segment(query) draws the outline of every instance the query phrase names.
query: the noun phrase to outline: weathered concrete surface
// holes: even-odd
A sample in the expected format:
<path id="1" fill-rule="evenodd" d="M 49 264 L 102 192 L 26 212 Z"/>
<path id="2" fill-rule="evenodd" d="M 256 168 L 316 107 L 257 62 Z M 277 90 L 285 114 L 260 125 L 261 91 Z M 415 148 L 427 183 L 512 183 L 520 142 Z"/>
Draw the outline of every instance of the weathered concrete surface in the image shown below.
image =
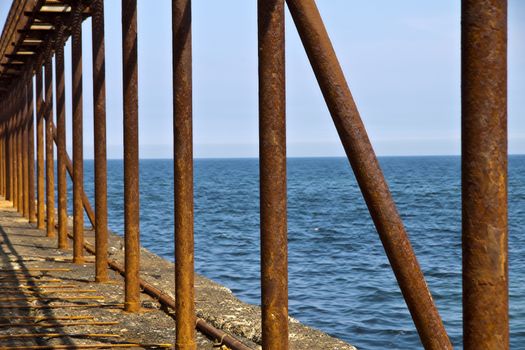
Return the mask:
<path id="1" fill-rule="evenodd" d="M 66 268 L 72 270 L 67 272 L 51 271 L 46 273 L 47 278 L 61 278 L 60 284 L 75 284 L 77 289 L 87 289 L 97 291 L 75 295 L 89 295 L 104 296 L 104 301 L 83 300 L 67 302 L 115 304 L 123 302 L 123 278 L 111 271 L 111 283 L 105 284 L 94 283 L 94 266 L 92 257 L 87 258 L 87 262 L 82 265 L 71 264 L 71 250 L 56 250 L 56 240 L 45 237 L 45 233 L 31 225 L 11 208 L 11 203 L 0 200 L 0 258 L 3 270 L 38 268 Z M 0 328 L 0 337 L 7 334 L 35 332 L 55 332 L 64 334 L 103 333 L 119 335 L 119 338 L 96 338 L 92 340 L 83 338 L 65 337 L 54 339 L 11 339 L 9 344 L 0 338 L 0 350 L 2 345 L 59 344 L 83 344 L 109 342 L 174 343 L 175 325 L 172 316 L 173 310 L 161 310 L 161 305 L 143 293 L 141 299 L 144 311 L 139 314 L 130 314 L 123 311 L 121 306 L 108 307 L 40 310 L 22 310 L 0 309 L 0 320 L 3 315 L 50 315 L 54 317 L 65 315 L 92 315 L 99 321 L 119 321 L 117 325 L 91 326 L 76 326 L 60 328 Z M 198 316 L 216 327 L 229 333 L 255 349 L 260 349 L 261 340 L 260 308 L 240 302 L 227 288 L 201 276 L 196 276 L 196 299 Z M 174 297 L 174 264 L 142 248 L 141 253 L 141 278 Z M 356 349 L 350 345 L 290 319 L 290 349 Z M 123 264 L 124 256 L 124 243 L 122 238 L 116 235 L 111 235 L 109 245 L 110 259 Z M 198 333 L 199 349 L 213 349 L 213 342 Z M 94 243 L 94 233 L 88 229 L 85 234 L 87 242 Z M 0 302 L 2 307 L 16 301 Z M 26 304 L 37 304 L 36 302 L 27 300 Z M 22 291 L 14 289 L 13 296 Z M 50 257 L 54 258 L 53 262 L 45 259 Z M 50 296 L 39 293 L 41 297 Z M 35 271 L 30 274 L 41 274 Z M 4 292 L 0 298 L 4 298 Z"/>

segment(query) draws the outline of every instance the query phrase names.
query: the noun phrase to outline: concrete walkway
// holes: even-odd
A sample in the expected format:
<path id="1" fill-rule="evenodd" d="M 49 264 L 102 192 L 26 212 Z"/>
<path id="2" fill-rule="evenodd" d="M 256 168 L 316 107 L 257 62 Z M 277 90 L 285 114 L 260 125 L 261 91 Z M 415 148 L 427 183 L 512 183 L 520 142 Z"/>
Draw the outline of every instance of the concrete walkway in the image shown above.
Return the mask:
<path id="1" fill-rule="evenodd" d="M 94 270 L 93 257 L 86 256 L 86 263 L 79 265 L 72 264 L 71 250 L 56 250 L 56 239 L 47 238 L 44 232 L 37 229 L 13 209 L 11 203 L 0 199 L 0 349 L 70 349 L 97 348 L 110 345 L 114 348 L 140 349 L 145 348 L 171 348 L 175 333 L 175 321 L 169 314 L 161 310 L 159 303 L 142 293 L 143 311 L 137 314 L 123 312 L 123 278 L 111 271 L 111 283 L 94 283 Z M 211 349 L 214 343 L 199 334 L 199 349 Z"/>

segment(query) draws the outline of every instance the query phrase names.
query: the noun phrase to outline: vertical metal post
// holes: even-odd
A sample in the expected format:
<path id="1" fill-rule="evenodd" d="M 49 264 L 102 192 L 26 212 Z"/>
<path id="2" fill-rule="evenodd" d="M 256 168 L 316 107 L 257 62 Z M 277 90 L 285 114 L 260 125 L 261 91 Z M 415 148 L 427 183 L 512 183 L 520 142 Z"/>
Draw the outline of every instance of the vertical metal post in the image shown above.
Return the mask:
<path id="1" fill-rule="evenodd" d="M 453 349 L 431 295 L 401 219 L 397 210 L 362 121 L 338 60 L 314 0 L 286 0 L 290 11 L 321 89 L 335 125 L 380 238 L 422 342 L 426 349 Z"/>
<path id="2" fill-rule="evenodd" d="M 94 140 L 95 192 L 95 225 L 96 257 L 95 267 L 96 271 L 95 281 L 100 282 L 104 282 L 108 280 L 108 257 L 107 253 L 108 245 L 107 218 L 107 169 L 106 140 L 106 97 L 105 74 L 105 54 L 104 31 L 104 0 L 95 0 L 91 3 L 92 21 L 93 81 Z"/>
<path id="3" fill-rule="evenodd" d="M 34 114 L 33 77 L 31 77 L 28 87 L 28 110 L 29 108 L 28 117 L 28 173 L 28 201 L 29 207 L 28 209 L 29 221 L 33 223 L 36 222 L 35 203 L 35 171 L 34 167 L 35 163 L 34 120 Z"/>
<path id="4" fill-rule="evenodd" d="M 37 126 L 36 130 L 37 144 L 37 227 L 42 230 L 45 229 L 45 180 L 44 146 L 44 112 L 42 67 L 37 70 L 36 79 L 36 114 Z"/>
<path id="5" fill-rule="evenodd" d="M 7 159 L 6 180 L 7 180 L 6 187 L 6 198 L 9 202 L 13 200 L 13 154 L 12 133 L 13 135 L 12 128 L 12 117 L 6 121 L 6 126 L 8 134 L 7 143 L 7 147 L 6 151 L 7 155 Z M 11 116 L 11 96 L 8 105 L 8 112 Z"/>
<path id="6" fill-rule="evenodd" d="M 17 208 L 18 197 L 17 192 L 18 187 L 17 182 L 17 176 L 18 172 L 17 165 L 17 126 L 16 95 L 16 93 L 13 93 L 12 100 L 11 123 L 11 131 L 12 137 L 11 135 L 12 153 L 12 200 L 13 208 Z"/>
<path id="7" fill-rule="evenodd" d="M 25 112 L 23 107 L 25 99 L 23 97 L 23 92 L 21 91 L 19 86 L 18 91 L 17 116 L 17 166 L 18 170 L 17 175 L 17 209 L 19 213 L 23 214 L 24 202 L 24 195 L 23 191 L 24 187 L 24 179 L 23 144 L 23 134 L 24 112 Z"/>
<path id="8" fill-rule="evenodd" d="M 45 103 L 46 137 L 46 193 L 47 201 L 46 205 L 47 213 L 47 237 L 55 237 L 55 212 L 54 165 L 53 142 L 53 78 L 51 56 L 50 54 L 45 64 Z M 63 248 L 60 243 L 59 243 L 58 248 Z"/>
<path id="9" fill-rule="evenodd" d="M 6 192 L 5 191 L 5 175 L 4 171 L 5 167 L 5 136 L 6 136 L 4 127 L 5 123 L 3 122 L 1 123 L 0 124 L 0 193 L 4 198 L 5 199 Z M 5 111 L 4 102 L 0 105 L 0 109 L 1 108 Z M 0 114 L 0 119 L 5 120 L 3 114 L 4 113 Z"/>
<path id="10" fill-rule="evenodd" d="M 29 220 L 29 160 L 28 156 L 29 148 L 29 129 L 29 113 L 28 90 L 29 88 L 28 83 L 25 83 L 23 89 L 23 104 L 22 108 L 23 112 L 22 127 L 22 152 L 23 172 L 22 170 L 23 178 L 23 208 L 22 212 L 24 217 Z"/>
<path id="11" fill-rule="evenodd" d="M 465 349 L 509 349 L 508 286 L 508 238 L 507 205 L 507 0 L 462 0 L 462 190 L 463 304 L 463 334 Z"/>
<path id="12" fill-rule="evenodd" d="M 13 165 L 12 174 L 13 178 L 12 199 L 13 206 L 16 210 L 18 207 L 18 158 L 17 154 L 18 150 L 17 143 L 17 139 L 18 133 L 17 126 L 16 95 L 13 102 L 12 127 L 12 147 Z"/>
<path id="13" fill-rule="evenodd" d="M 13 98 L 11 95 L 10 110 L 10 115 L 9 124 L 10 134 L 9 143 L 10 159 L 9 188 L 9 197 L 10 201 L 14 204 L 16 196 L 16 160 L 15 141 L 14 143 L 15 137 L 15 132 L 14 121 L 15 123 L 13 112 Z"/>
<path id="14" fill-rule="evenodd" d="M 65 96 L 64 50 L 64 32 L 65 28 L 60 17 L 56 22 L 57 32 L 55 47 L 55 66 L 56 82 L 55 86 L 56 92 L 56 114 L 57 112 L 56 121 L 57 169 L 57 187 L 58 215 L 58 249 L 68 249 L 68 243 L 67 232 L 68 226 L 67 203 L 66 155 L 66 119 Z"/>
<path id="15" fill-rule="evenodd" d="M 288 289 L 287 236 L 287 198 L 286 175 L 286 133 L 285 110 L 285 55 L 284 0 L 258 0 L 259 94 L 259 131 L 260 165 L 260 209 L 261 231 L 261 292 L 263 349 L 288 349 Z"/>
<path id="16" fill-rule="evenodd" d="M 78 264 L 83 263 L 84 259 L 83 255 L 84 215 L 82 199 L 83 189 L 83 111 L 82 68 L 82 16 L 83 6 L 81 1 L 77 1 L 72 3 L 72 76 L 73 128 L 73 230 L 73 261 Z"/>
<path id="17" fill-rule="evenodd" d="M 122 0 L 122 32 L 123 54 L 123 101 L 124 123 L 123 127 L 124 133 L 124 181 L 125 247 L 125 310 L 131 312 L 140 310 L 140 289 L 139 280 L 140 258 L 140 245 L 139 234 L 140 230 L 139 191 L 138 108 L 137 26 L 137 0 Z"/>
<path id="18" fill-rule="evenodd" d="M 191 35 L 191 0 L 172 0 L 173 93 L 174 173 L 174 201 L 175 251 L 176 323 L 176 350 L 196 350 L 195 336 L 194 273 L 194 214 L 193 181 L 192 114 L 192 58 Z"/>
<path id="19" fill-rule="evenodd" d="M 5 199 L 4 183 L 5 179 L 4 172 L 4 163 L 5 159 L 4 154 L 4 140 L 5 136 L 4 131 L 4 123 L 0 123 L 0 195 L 4 197 Z M 0 112 L 0 119 L 1 119 L 5 118 L 2 112 Z M 0 108 L 4 108 L 4 103 L 0 103 Z"/>

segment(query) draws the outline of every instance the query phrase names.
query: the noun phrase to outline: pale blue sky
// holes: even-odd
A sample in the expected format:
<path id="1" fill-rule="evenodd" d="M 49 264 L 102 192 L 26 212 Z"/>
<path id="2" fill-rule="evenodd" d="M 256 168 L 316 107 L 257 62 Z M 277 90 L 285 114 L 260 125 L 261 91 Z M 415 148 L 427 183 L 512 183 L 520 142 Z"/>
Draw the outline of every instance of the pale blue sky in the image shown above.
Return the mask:
<path id="1" fill-rule="evenodd" d="M 407 0 L 400 1 L 380 0 L 371 1 L 317 0 L 318 5 L 375 149 L 379 155 L 427 155 L 460 154 L 460 0 L 425 1 Z M 256 0 L 227 0 L 223 1 L 193 0 L 194 143 L 196 157 L 244 157 L 257 156 L 257 43 Z M 172 123 L 171 80 L 171 0 L 139 0 L 139 92 L 141 157 L 170 158 L 171 154 Z M 291 19 L 287 13 L 287 63 L 287 136 L 289 156 L 338 156 L 344 154 L 334 127 Z M 509 152 L 525 154 L 525 0 L 509 0 Z M 120 0 L 106 0 L 106 32 L 108 128 L 108 155 L 112 158 L 122 158 L 122 88 Z M 84 53 L 85 155 L 92 158 L 92 106 L 90 24 L 90 19 L 84 23 Z M 0 0 L 0 20 L 2 24 L 11 1 Z M 66 51 L 66 68 L 70 74 L 69 42 Z M 71 126 L 71 108 L 68 108 L 67 124 Z M 70 90 L 66 102 L 70 105 Z"/>

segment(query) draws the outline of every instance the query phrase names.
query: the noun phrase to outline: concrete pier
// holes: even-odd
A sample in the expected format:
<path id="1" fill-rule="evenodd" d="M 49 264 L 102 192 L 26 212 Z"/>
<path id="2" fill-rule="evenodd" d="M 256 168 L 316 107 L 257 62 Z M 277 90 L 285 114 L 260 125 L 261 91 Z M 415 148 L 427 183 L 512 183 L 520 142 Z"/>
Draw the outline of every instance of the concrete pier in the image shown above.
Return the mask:
<path id="1" fill-rule="evenodd" d="M 124 278 L 118 273 L 110 269 L 108 283 L 95 283 L 94 257 L 85 251 L 85 264 L 73 264 L 72 249 L 58 250 L 56 238 L 47 238 L 45 230 L 40 230 L 11 207 L 13 203 L 0 199 L 0 260 L 2 265 L 0 272 L 0 349 L 72 349 L 95 348 L 172 348 L 175 336 L 174 311 L 145 293 L 140 293 L 141 309 L 138 313 L 124 312 Z M 259 349 L 262 342 L 259 307 L 242 303 L 226 288 L 201 276 L 196 276 L 196 295 L 197 317 L 238 339 L 250 348 Z M 141 253 L 141 279 L 164 292 L 169 299 L 174 297 L 174 287 L 173 264 L 142 248 Z M 350 345 L 290 319 L 290 349 L 356 349 Z M 121 237 L 110 233 L 109 246 L 109 260 L 117 264 L 124 261 L 124 243 Z M 220 349 L 220 339 L 210 339 L 197 331 L 198 349 Z M 86 229 L 86 245 L 94 244 L 93 230 Z"/>

